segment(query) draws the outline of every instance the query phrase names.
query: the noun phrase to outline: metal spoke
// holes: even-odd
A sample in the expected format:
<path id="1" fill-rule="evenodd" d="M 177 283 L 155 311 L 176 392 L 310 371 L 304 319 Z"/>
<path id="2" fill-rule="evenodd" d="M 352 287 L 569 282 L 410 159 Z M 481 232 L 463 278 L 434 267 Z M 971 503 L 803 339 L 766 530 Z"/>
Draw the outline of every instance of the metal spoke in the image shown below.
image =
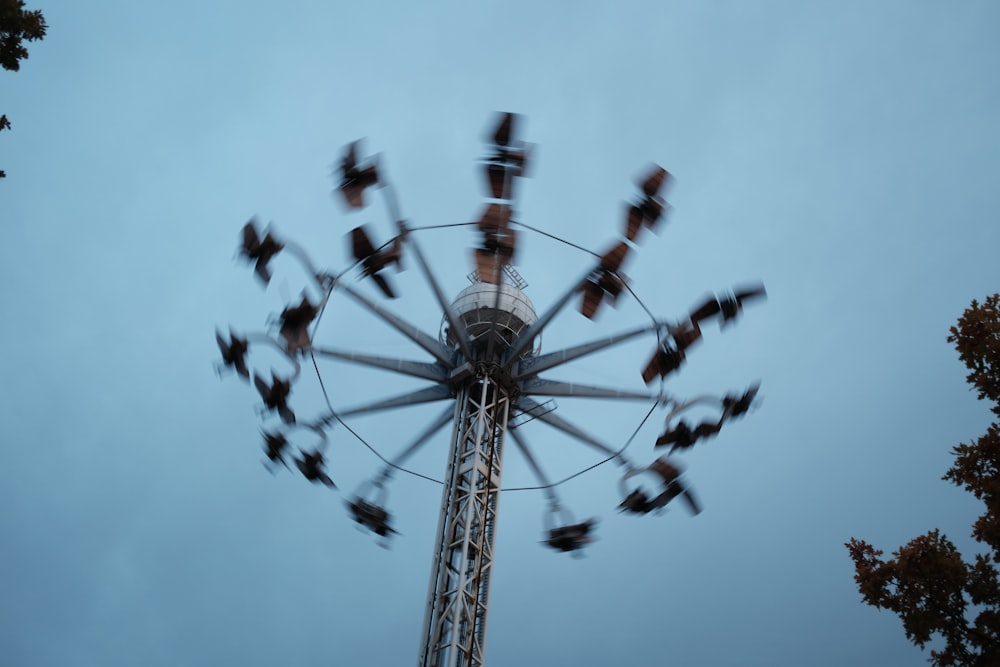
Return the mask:
<path id="1" fill-rule="evenodd" d="M 521 384 L 522 395 L 556 396 L 632 400 L 659 400 L 664 397 L 659 393 L 626 391 L 612 388 L 535 378 Z"/>
<path id="2" fill-rule="evenodd" d="M 380 474 L 382 479 L 389 479 L 392 474 L 392 470 L 399 467 L 423 445 L 450 421 L 452 420 L 455 412 L 453 407 L 449 406 L 441 414 L 438 419 L 434 421 L 421 433 L 401 452 L 390 462 L 383 468 Z"/>
<path id="3" fill-rule="evenodd" d="M 541 489 L 545 493 L 553 507 L 559 507 L 558 498 L 552 484 L 543 471 L 530 450 L 526 441 L 518 429 L 512 428 L 508 431 L 516 447 L 522 454 L 535 475 L 538 479 L 541 485 Z"/>
<path id="4" fill-rule="evenodd" d="M 426 261 L 415 239 L 408 235 L 407 229 L 401 220 L 399 224 L 405 241 L 413 251 L 419 265 L 440 306 L 463 355 L 468 360 L 472 359 L 471 345 L 464 326 L 452 307 L 450 302 L 445 296 L 438 282 Z"/>
<path id="5" fill-rule="evenodd" d="M 589 445 L 607 455 L 614 458 L 623 466 L 632 467 L 631 463 L 619 452 L 585 432 L 575 425 L 551 412 L 543 412 L 536 418 L 582 442 Z M 529 398 L 523 396 L 518 399 L 516 406 L 520 409 L 526 411 L 540 407 L 538 403 Z"/>
<path id="6" fill-rule="evenodd" d="M 415 326 L 407 322 L 366 297 L 341 281 L 338 286 L 354 300 L 365 306 L 372 312 L 430 354 L 440 363 L 450 369 L 454 368 L 455 364 L 448 349 L 432 336 Z"/>
<path id="7" fill-rule="evenodd" d="M 627 331 L 622 333 L 535 357 L 530 357 L 521 361 L 513 375 L 514 379 L 524 379 L 533 377 L 544 371 L 633 339 L 645 333 L 656 330 L 660 326 L 657 322 Z"/>
<path id="8" fill-rule="evenodd" d="M 448 373 L 442 366 L 438 364 L 364 354 L 332 348 L 312 348 L 315 354 L 391 371 L 410 376 L 440 382 L 448 382 Z"/>
<path id="9" fill-rule="evenodd" d="M 424 403 L 452 398 L 452 394 L 449 388 L 439 385 L 407 393 L 398 396 L 337 412 L 337 416 L 342 418 Z"/>
<path id="10" fill-rule="evenodd" d="M 569 302 L 579 291 L 579 287 L 593 270 L 590 270 L 579 280 L 572 284 L 565 294 L 552 305 L 549 310 L 519 335 L 514 341 L 504 357 L 502 365 L 509 370 L 514 361 L 527 349 L 532 345 L 536 337 L 541 334 L 544 329 L 549 323 Z"/>

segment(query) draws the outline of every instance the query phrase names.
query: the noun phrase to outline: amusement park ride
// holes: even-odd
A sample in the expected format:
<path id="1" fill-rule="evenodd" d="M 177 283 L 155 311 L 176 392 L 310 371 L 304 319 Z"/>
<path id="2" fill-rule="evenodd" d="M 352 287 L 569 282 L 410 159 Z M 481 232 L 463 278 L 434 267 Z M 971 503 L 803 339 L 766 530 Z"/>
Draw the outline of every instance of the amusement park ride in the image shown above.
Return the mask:
<path id="1" fill-rule="evenodd" d="M 660 509 L 679 496 L 694 515 L 701 509 L 677 462 L 665 456 L 641 467 L 555 410 L 551 397 L 583 397 L 610 400 L 652 400 L 669 410 L 655 446 L 681 451 L 717 434 L 724 425 L 748 412 L 756 398 L 758 384 L 739 393 L 682 400 L 662 392 L 634 391 L 564 382 L 542 376 L 547 371 L 648 334 L 656 338 L 656 350 L 640 373 L 647 386 L 679 370 L 688 349 L 702 337 L 702 325 L 714 319 L 725 325 L 739 316 L 745 301 L 764 296 L 763 285 L 753 285 L 708 298 L 679 321 L 657 320 L 599 340 L 541 354 L 539 337 L 555 316 L 576 300 L 583 315 L 592 320 L 604 303 L 614 304 L 624 291 L 633 292 L 620 272 L 624 259 L 633 251 L 642 227 L 656 228 L 667 205 L 660 194 L 671 176 L 655 164 L 640 182 L 641 195 L 627 207 L 622 237 L 579 277 L 539 316 L 523 291 L 527 284 L 512 266 L 518 247 L 518 232 L 532 229 L 514 218 L 514 186 L 530 162 L 530 145 L 515 139 L 518 116 L 502 113 L 492 135 L 493 149 L 483 162 L 489 199 L 479 219 L 467 224 L 477 230 L 480 242 L 473 250 L 471 283 L 452 300 L 447 299 L 416 238 L 420 230 L 402 219 L 393 192 L 374 161 L 359 158 L 357 141 L 348 147 L 339 167 L 339 192 L 350 209 L 364 208 L 371 189 L 381 189 L 398 232 L 378 247 L 364 226 L 351 230 L 350 243 L 355 264 L 341 274 L 318 270 L 301 247 L 247 222 L 239 251 L 265 285 L 271 280 L 271 260 L 283 253 L 296 257 L 323 296 L 315 305 L 305 295 L 299 304 L 286 307 L 274 321 L 277 334 L 216 335 L 222 358 L 220 369 L 230 368 L 255 386 L 263 402 L 262 414 L 276 413 L 282 423 L 262 432 L 267 467 L 293 464 L 308 481 L 337 488 L 325 468 L 324 453 L 332 427 L 353 417 L 429 402 L 447 402 L 447 408 L 367 483 L 376 495 L 355 494 L 346 504 L 353 520 L 385 540 L 395 532 L 381 492 L 404 463 L 450 422 L 452 430 L 419 657 L 421 667 L 482 666 L 484 659 L 487 614 L 506 437 L 524 458 L 546 496 L 554 524 L 548 526 L 545 544 L 560 552 L 577 552 L 591 542 L 595 521 L 572 522 L 537 459 L 521 427 L 535 419 L 596 450 L 623 467 L 621 512 L 644 514 Z M 428 381 L 428 387 L 347 409 L 330 409 L 309 422 L 299 419 L 288 403 L 305 357 L 309 357 L 322 384 L 317 358 L 332 358 Z M 420 347 L 432 361 L 414 361 L 326 347 L 317 338 L 317 329 L 333 294 L 342 294 Z M 415 260 L 444 318 L 437 338 L 407 321 L 349 284 L 345 277 L 357 268 L 390 300 L 398 293 L 386 274 L 387 266 L 398 265 L 403 253 Z M 285 376 L 252 374 L 247 362 L 250 348 L 266 343 L 284 354 L 295 368 Z M 321 438 L 317 448 L 292 453 L 291 434 L 305 428 Z M 696 404 L 718 410 L 717 416 L 692 426 L 678 416 Z M 641 474 L 658 482 L 654 490 L 635 485 L 634 478 Z"/>

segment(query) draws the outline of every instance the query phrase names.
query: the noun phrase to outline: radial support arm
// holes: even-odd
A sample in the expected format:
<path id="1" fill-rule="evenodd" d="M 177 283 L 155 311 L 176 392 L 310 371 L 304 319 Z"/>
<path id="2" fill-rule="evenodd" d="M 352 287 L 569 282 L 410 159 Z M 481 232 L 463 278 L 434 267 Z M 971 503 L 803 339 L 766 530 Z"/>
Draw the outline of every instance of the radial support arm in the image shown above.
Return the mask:
<path id="1" fill-rule="evenodd" d="M 555 428 L 617 460 L 619 464 L 628 467 L 632 467 L 630 462 L 620 453 L 580 429 L 566 420 L 556 415 L 552 412 L 542 412 L 536 418 Z M 524 411 L 532 410 L 538 408 L 539 404 L 529 398 L 523 396 L 517 400 L 517 407 Z"/>
<path id="2" fill-rule="evenodd" d="M 399 359 L 374 355 L 368 355 L 331 348 L 314 348 L 313 352 L 317 355 L 339 359 L 359 364 L 396 372 L 401 374 L 439 382 L 446 382 L 449 374 L 438 364 Z"/>
<path id="3" fill-rule="evenodd" d="M 654 323 L 605 338 L 535 357 L 530 357 L 520 362 L 513 376 L 515 380 L 534 377 L 542 372 L 584 356 L 592 354 L 633 339 L 640 335 L 657 329 L 659 325 Z"/>
<path id="4" fill-rule="evenodd" d="M 434 421 L 421 433 L 401 452 L 392 460 L 390 464 L 384 467 L 380 475 L 382 479 L 389 479 L 392 475 L 393 468 L 400 466 L 422 446 L 449 422 L 453 419 L 455 410 L 451 405 L 442 412 L 439 418 Z"/>
<path id="5" fill-rule="evenodd" d="M 353 299 L 367 308 L 390 325 L 430 354 L 440 363 L 450 369 L 454 368 L 454 363 L 448 350 L 437 340 L 429 334 L 402 319 L 366 297 L 348 285 L 342 283 L 337 283 L 341 289 Z"/>
<path id="6" fill-rule="evenodd" d="M 581 284 L 592 271 L 588 271 L 581 279 L 573 283 L 569 290 L 551 306 L 549 310 L 525 330 L 516 338 L 504 357 L 503 366 L 509 369 L 514 361 L 532 345 L 535 339 L 555 316 L 560 312 L 579 291 Z"/>
<path id="7" fill-rule="evenodd" d="M 446 386 L 437 385 L 379 401 L 337 412 L 337 416 L 342 418 L 386 410 L 395 408 L 447 399 L 452 397 L 450 390 Z"/>
<path id="8" fill-rule="evenodd" d="M 516 447 L 522 454 L 535 475 L 541 484 L 543 492 L 545 493 L 550 503 L 554 508 L 559 506 L 558 499 L 556 495 L 552 484 L 542 470 L 523 437 L 517 429 L 511 428 L 508 431 Z"/>
<path id="9" fill-rule="evenodd" d="M 657 393 L 628 391 L 612 388 L 550 380 L 536 378 L 525 382 L 521 385 L 522 395 L 556 396 L 611 399 L 634 400 L 659 400 L 663 397 Z"/>
<path id="10" fill-rule="evenodd" d="M 407 233 L 408 231 L 404 223 L 400 221 L 399 226 L 405 240 L 412 250 L 422 271 L 440 306 L 463 355 L 468 360 L 472 359 L 471 345 L 465 328 L 446 297 L 425 259 L 415 239 Z"/>

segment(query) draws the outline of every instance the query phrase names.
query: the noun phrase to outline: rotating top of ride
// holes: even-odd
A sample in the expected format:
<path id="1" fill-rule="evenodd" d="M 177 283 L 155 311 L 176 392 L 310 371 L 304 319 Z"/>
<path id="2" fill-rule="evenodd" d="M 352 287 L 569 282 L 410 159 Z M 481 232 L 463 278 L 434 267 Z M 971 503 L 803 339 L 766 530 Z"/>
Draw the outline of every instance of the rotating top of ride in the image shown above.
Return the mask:
<path id="1" fill-rule="evenodd" d="M 495 354 L 504 354 L 518 335 L 538 319 L 532 303 L 522 290 L 524 283 L 499 282 L 495 284 L 476 280 L 473 284 L 462 290 L 453 302 L 452 307 L 462 322 L 475 353 L 484 355 L 491 346 Z M 444 319 L 439 336 L 441 342 L 454 349 L 458 349 L 458 340 Z M 540 347 L 540 339 L 536 338 L 534 345 L 519 355 L 521 359 L 538 354 Z M 514 272 L 508 265 L 508 271 Z"/>
<path id="2" fill-rule="evenodd" d="M 379 188 L 399 233 L 383 243 L 362 224 L 349 232 L 349 251 L 356 263 L 342 273 L 318 269 L 302 247 L 251 221 L 244 226 L 238 255 L 253 265 L 260 282 L 268 284 L 274 257 L 292 255 L 312 278 L 322 297 L 314 304 L 306 294 L 270 319 L 270 333 L 215 333 L 222 357 L 218 370 L 230 368 L 257 389 L 262 400 L 261 415 L 276 413 L 281 419 L 280 427 L 261 431 L 269 469 L 274 470 L 294 448 L 289 437 L 302 428 L 321 438 L 315 447 L 302 448 L 294 463 L 308 480 L 335 488 L 332 478 L 323 471 L 329 431 L 339 423 L 386 464 L 372 485 L 381 491 L 395 469 L 433 481 L 438 481 L 401 466 L 454 417 L 450 406 L 392 460 L 385 458 L 343 419 L 432 402 L 458 399 L 460 386 L 488 374 L 509 391 L 510 411 L 507 431 L 539 481 L 539 485 L 499 490 L 543 490 L 558 522 L 546 526 L 550 548 L 576 552 L 592 540 L 593 519 L 580 523 L 562 509 L 554 488 L 612 459 L 625 469 L 620 510 L 638 515 L 659 511 L 674 498 L 682 497 L 696 514 L 699 509 L 676 463 L 661 457 L 648 466 L 635 465 L 623 454 L 656 406 L 670 409 L 653 447 L 670 446 L 670 454 L 714 438 L 728 422 L 745 414 L 756 402 L 757 382 L 741 393 L 680 399 L 665 392 L 662 383 L 684 365 L 689 350 L 702 339 L 702 326 L 715 319 L 723 329 L 739 318 L 745 301 L 766 295 L 762 284 L 747 285 L 707 297 L 677 321 L 660 320 L 640 302 L 651 322 L 616 334 L 540 354 L 540 339 L 549 323 L 572 302 L 586 319 L 595 319 L 605 304 L 614 305 L 622 295 L 638 298 L 621 269 L 640 244 L 644 228 L 655 229 L 669 207 L 660 194 L 671 178 L 665 169 L 653 164 L 638 177 L 639 196 L 627 204 L 616 243 L 600 254 L 532 227 L 515 217 L 514 181 L 524 175 L 531 145 L 512 139 L 515 114 L 503 114 L 492 137 L 493 151 L 482 160 L 489 192 L 479 217 L 470 222 L 411 228 L 402 216 L 392 188 L 381 178 L 376 158 L 360 158 L 357 142 L 350 144 L 341 162 L 339 191 L 350 209 L 364 209 L 368 188 Z M 432 362 L 405 359 L 316 344 L 317 326 L 335 290 L 368 311 L 434 358 Z M 537 232 L 592 255 L 586 271 L 569 280 L 565 291 L 538 314 L 524 291 L 526 284 L 513 266 L 522 231 Z M 640 374 L 647 389 L 633 390 L 563 381 L 548 376 L 548 371 L 649 333 L 656 336 L 655 350 Z M 432 382 L 431 386 L 346 408 L 334 407 L 323 381 L 316 357 L 341 360 Z M 402 296 L 385 269 L 400 266 L 404 256 L 416 262 L 444 316 L 437 338 L 354 288 L 344 277 L 357 269 L 389 300 Z M 420 247 L 416 232 L 439 227 L 472 226 L 479 234 L 471 253 L 474 267 L 470 285 L 449 302 Z M 637 428 L 620 447 L 601 441 L 558 411 L 554 397 L 655 402 Z M 607 458 L 559 481 L 550 482 L 532 453 L 524 425 L 534 420 L 602 453 Z M 299 379 L 303 357 L 310 357 L 328 409 L 313 419 L 298 419 L 289 402 L 293 384 Z M 349 505 L 356 521 L 384 538 L 391 533 L 383 494 L 371 500 L 360 491 Z M 289 372 L 253 373 L 247 354 L 261 342 L 277 349 L 294 366 Z M 710 411 L 689 423 L 679 415 L 699 405 Z M 638 476 L 653 490 L 645 490 L 630 478 Z M 647 387 L 659 380 L 660 390 Z"/>

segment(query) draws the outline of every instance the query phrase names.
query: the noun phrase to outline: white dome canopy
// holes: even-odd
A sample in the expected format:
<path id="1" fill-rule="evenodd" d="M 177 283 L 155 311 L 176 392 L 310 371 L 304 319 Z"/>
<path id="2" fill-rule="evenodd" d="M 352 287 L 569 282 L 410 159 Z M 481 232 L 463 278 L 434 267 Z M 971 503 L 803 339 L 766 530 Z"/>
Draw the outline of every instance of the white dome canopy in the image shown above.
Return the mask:
<path id="1" fill-rule="evenodd" d="M 538 319 L 530 299 L 517 287 L 508 283 L 494 284 L 483 282 L 476 282 L 460 292 L 451 305 L 464 324 L 469 337 L 474 342 L 489 334 L 492 329 L 497 335 L 497 341 L 505 350 L 523 330 Z M 441 340 L 450 346 L 457 347 L 457 343 L 446 325 L 442 326 Z M 536 350 L 530 349 L 524 356 L 535 354 Z"/>

